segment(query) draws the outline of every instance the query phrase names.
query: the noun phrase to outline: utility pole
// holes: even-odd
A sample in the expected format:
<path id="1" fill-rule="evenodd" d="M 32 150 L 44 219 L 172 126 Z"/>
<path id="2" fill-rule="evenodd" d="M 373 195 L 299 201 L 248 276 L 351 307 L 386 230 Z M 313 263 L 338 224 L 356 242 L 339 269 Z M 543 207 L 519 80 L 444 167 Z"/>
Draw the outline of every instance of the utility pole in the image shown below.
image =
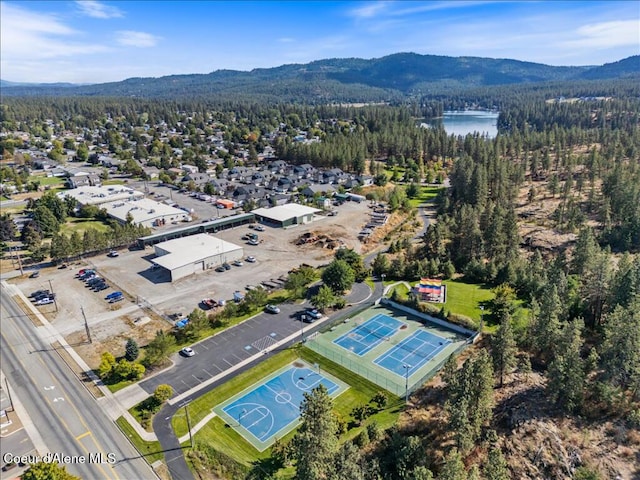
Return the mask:
<path id="1" fill-rule="evenodd" d="M 92 344 L 92 340 L 88 324 L 86 316 L 82 306 L 81 305 L 81 310 L 84 320 L 84 324 L 88 340 L 88 343 Z"/>
<path id="2" fill-rule="evenodd" d="M 10 402 L 11 410 L 11 411 L 15 411 L 12 400 L 9 388 L 8 382 L 6 377 L 4 377 L 5 383 L 6 388 L 8 397 Z"/>
<path id="3" fill-rule="evenodd" d="M 185 405 L 184 407 L 186 418 L 189 434 L 191 448 L 194 448 L 194 443 L 192 434 L 191 430 L 190 419 L 188 411 L 188 405 Z"/>
<path id="4" fill-rule="evenodd" d="M 49 278 L 48 283 L 49 281 L 50 291 L 53 297 L 54 307 L 55 305 L 55 311 L 58 312 L 58 308 L 57 303 L 53 289 L 51 280 Z"/>
<path id="5" fill-rule="evenodd" d="M 408 364 L 404 364 L 403 367 L 405 370 L 405 404 L 408 404 L 408 394 L 409 396 L 408 386 L 409 372 L 411 367 L 412 366 Z"/>
<path id="6" fill-rule="evenodd" d="M 14 247 L 16 248 L 16 252 L 18 263 L 19 268 L 22 276 L 24 273 L 23 268 L 20 255 L 18 248 L 19 247 Z"/>

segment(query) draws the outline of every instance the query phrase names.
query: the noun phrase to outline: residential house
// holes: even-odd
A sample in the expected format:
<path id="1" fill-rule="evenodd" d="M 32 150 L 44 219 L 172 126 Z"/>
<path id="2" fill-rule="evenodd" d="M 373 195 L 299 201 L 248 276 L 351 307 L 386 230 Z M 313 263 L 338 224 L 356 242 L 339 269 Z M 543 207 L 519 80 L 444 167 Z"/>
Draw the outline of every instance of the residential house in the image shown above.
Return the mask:
<path id="1" fill-rule="evenodd" d="M 309 198 L 316 196 L 317 194 L 327 196 L 332 194 L 336 191 L 334 187 L 329 184 L 311 184 L 303 188 L 300 193 L 306 197 Z"/>
<path id="2" fill-rule="evenodd" d="M 182 183 L 194 182 L 195 185 L 200 186 L 210 182 L 211 179 L 208 174 L 204 173 L 200 173 L 194 172 L 196 173 L 190 173 L 182 178 Z"/>

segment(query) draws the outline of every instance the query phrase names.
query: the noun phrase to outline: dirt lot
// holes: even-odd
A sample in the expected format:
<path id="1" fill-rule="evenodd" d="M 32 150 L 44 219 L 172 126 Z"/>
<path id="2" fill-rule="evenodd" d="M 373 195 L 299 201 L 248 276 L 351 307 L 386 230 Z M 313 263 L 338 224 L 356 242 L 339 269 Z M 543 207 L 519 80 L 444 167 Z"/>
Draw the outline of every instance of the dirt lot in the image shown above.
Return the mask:
<path id="1" fill-rule="evenodd" d="M 141 307 L 150 304 L 155 312 L 162 314 L 182 313 L 187 314 L 197 307 L 202 298 L 231 299 L 235 290 L 244 291 L 247 285 L 256 285 L 262 281 L 286 275 L 290 269 L 305 263 L 316 266 L 330 262 L 335 251 L 315 245 L 296 246 L 294 241 L 306 232 L 320 232 L 359 252 L 363 249 L 356 235 L 368 221 L 370 210 L 366 203 L 348 202 L 338 208 L 338 216 L 321 218 L 310 224 L 287 229 L 267 228 L 258 235 L 263 242 L 257 246 L 247 245 L 240 237 L 251 231 L 246 226 L 220 232 L 220 238 L 244 247 L 244 255 L 254 255 L 258 260 L 222 273 L 209 270 L 171 283 L 167 272 L 149 270 L 150 259 L 155 257 L 151 246 L 143 250 L 122 250 L 119 257 L 96 256 L 70 265 L 65 270 L 54 267 L 41 269 L 39 279 L 17 278 L 13 280 L 27 296 L 37 289 L 52 289 L 57 295 L 57 312 L 55 304 L 44 306 L 40 309 L 85 359 L 90 366 L 96 367 L 101 353 L 108 350 L 116 354 L 122 353 L 127 337 L 136 338 L 142 346 L 161 328 L 171 328 L 171 323 Z M 75 277 L 78 270 L 87 266 L 97 268 L 99 275 L 107 280 L 110 288 L 99 293 L 93 292 Z M 123 292 L 126 300 L 111 305 L 103 298 L 115 289 Z M 86 340 L 83 311 L 89 325 L 94 344 L 82 345 Z"/>

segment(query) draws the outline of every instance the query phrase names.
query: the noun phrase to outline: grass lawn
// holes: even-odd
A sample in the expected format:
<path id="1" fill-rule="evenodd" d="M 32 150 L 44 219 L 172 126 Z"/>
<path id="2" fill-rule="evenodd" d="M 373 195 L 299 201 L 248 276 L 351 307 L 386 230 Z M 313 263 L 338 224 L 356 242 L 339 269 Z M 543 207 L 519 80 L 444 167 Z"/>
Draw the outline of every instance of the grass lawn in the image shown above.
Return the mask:
<path id="1" fill-rule="evenodd" d="M 124 418 L 125 417 L 119 417 L 116 421 L 117 424 L 124 433 L 134 445 L 136 448 L 149 464 L 151 464 L 158 460 L 164 460 L 164 456 L 162 448 L 159 441 L 150 442 L 144 441 Z"/>
<path id="2" fill-rule="evenodd" d="M 410 206 L 414 208 L 421 204 L 433 202 L 437 195 L 440 190 L 445 187 L 439 186 L 420 186 L 420 194 L 416 197 L 412 199 L 409 199 Z"/>
<path id="3" fill-rule="evenodd" d="M 464 315 L 474 320 L 479 321 L 481 317 L 482 310 L 479 308 L 482 303 L 492 299 L 494 296 L 489 287 L 482 285 L 466 283 L 456 280 L 447 280 L 442 283 L 447 285 L 447 300 L 444 307 L 450 312 Z"/>
<path id="4" fill-rule="evenodd" d="M 110 180 L 106 180 L 102 181 L 102 185 L 123 185 L 125 182 L 121 179 L 108 179 Z"/>
<path id="5" fill-rule="evenodd" d="M 85 231 L 92 228 L 100 232 L 104 233 L 109 231 L 110 227 L 102 222 L 90 219 L 70 217 L 65 224 L 61 226 L 60 232 L 68 235 L 75 231 L 76 231 L 81 235 L 83 235 Z"/>
<path id="6" fill-rule="evenodd" d="M 334 401 L 335 412 L 351 427 L 342 439 L 353 438 L 370 422 L 374 421 L 384 430 L 395 423 L 403 407 L 402 399 L 388 393 L 389 402 L 386 407 L 363 422 L 362 426 L 354 427 L 350 422 L 350 415 L 354 407 L 369 403 L 371 399 L 381 388 L 362 378 L 350 371 L 303 347 L 297 346 L 277 354 L 248 371 L 241 374 L 189 404 L 189 413 L 192 426 L 197 424 L 199 420 L 211 412 L 212 408 L 280 368 L 300 358 L 311 364 L 318 363 L 320 368 L 348 384 L 350 388 L 337 397 Z M 261 453 L 256 450 L 220 418 L 216 417 L 194 435 L 196 443 L 207 443 L 217 450 L 233 458 L 242 464 L 249 465 L 255 461 L 269 456 L 269 448 Z M 178 437 L 187 434 L 186 416 L 177 414 L 172 420 L 172 425 Z M 281 440 L 286 442 L 295 435 L 293 430 Z"/>
<path id="7" fill-rule="evenodd" d="M 402 283 L 398 283 L 400 284 L 395 285 L 392 289 L 388 294 L 389 297 L 394 290 L 401 300 L 407 300 L 409 291 L 408 287 Z"/>
<path id="8" fill-rule="evenodd" d="M 63 185 L 65 182 L 63 178 L 59 177 L 52 177 L 32 175 L 27 178 L 27 183 L 34 182 L 38 182 L 42 186 L 59 185 Z"/>

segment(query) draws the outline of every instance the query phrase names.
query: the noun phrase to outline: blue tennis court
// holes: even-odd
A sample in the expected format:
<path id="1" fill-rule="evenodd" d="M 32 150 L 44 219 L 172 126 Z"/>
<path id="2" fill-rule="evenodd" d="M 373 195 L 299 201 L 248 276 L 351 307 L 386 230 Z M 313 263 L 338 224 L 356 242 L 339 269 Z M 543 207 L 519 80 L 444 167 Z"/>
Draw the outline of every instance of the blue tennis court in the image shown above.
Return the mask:
<path id="1" fill-rule="evenodd" d="M 245 437 L 251 436 L 256 440 L 258 445 L 266 447 L 270 441 L 281 432 L 286 433 L 288 427 L 298 420 L 300 413 L 300 405 L 303 399 L 303 394 L 310 391 L 321 384 L 325 386 L 330 394 L 336 393 L 341 387 L 315 370 L 306 367 L 300 368 L 293 366 L 285 371 L 261 384 L 228 405 L 222 408 L 223 412 L 233 419 L 232 424 Z"/>
<path id="2" fill-rule="evenodd" d="M 408 365 L 408 375 L 412 374 L 420 368 L 452 342 L 449 340 L 424 330 L 419 330 L 402 341 L 374 360 L 374 363 L 396 374 L 404 377 L 407 373 L 405 366 Z"/>
<path id="3" fill-rule="evenodd" d="M 404 323 L 384 314 L 379 314 L 359 325 L 333 341 L 335 343 L 355 354 L 359 356 L 363 356 L 374 348 L 383 341 L 394 335 Z"/>

